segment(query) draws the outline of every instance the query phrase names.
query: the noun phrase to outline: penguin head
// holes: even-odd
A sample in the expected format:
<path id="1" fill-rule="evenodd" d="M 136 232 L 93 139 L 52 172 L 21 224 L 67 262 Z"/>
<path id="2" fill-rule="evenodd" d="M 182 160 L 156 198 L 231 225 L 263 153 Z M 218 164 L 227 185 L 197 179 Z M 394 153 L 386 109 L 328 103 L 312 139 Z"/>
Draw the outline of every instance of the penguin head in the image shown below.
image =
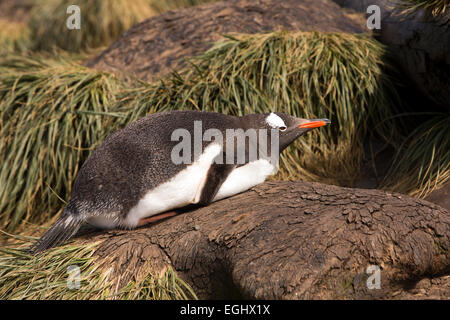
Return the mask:
<path id="1" fill-rule="evenodd" d="M 272 129 L 277 129 L 279 133 L 279 147 L 281 152 L 299 137 L 303 134 L 315 128 L 325 126 L 331 123 L 331 121 L 327 119 L 306 119 L 298 118 L 279 112 L 271 112 L 273 113 L 259 114 L 255 114 L 244 116 L 246 128 L 265 129 L 271 130 Z"/>

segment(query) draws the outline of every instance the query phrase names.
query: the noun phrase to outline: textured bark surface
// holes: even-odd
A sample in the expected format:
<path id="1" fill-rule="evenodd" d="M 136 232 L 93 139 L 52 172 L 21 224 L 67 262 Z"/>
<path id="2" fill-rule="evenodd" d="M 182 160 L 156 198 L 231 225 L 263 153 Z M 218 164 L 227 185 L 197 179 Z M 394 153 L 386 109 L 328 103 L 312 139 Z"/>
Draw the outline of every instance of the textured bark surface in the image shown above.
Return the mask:
<path id="1" fill-rule="evenodd" d="M 96 253 L 99 263 L 114 270 L 114 276 L 124 283 L 150 268 L 156 273 L 162 272 L 169 264 L 191 285 L 201 298 L 310 299 L 349 298 L 450 298 L 450 216 L 447 210 L 434 204 L 402 195 L 375 190 L 353 189 L 315 183 L 278 181 L 265 183 L 237 196 L 214 203 L 207 207 L 192 210 L 155 224 L 131 231 L 112 231 L 81 236 L 82 241 L 102 241 Z M 381 270 L 381 289 L 368 289 L 366 283 L 368 276 L 366 270 L 369 265 L 378 265 Z"/>
<path id="2" fill-rule="evenodd" d="M 27 22 L 29 17 L 32 6 L 32 2 L 25 0 L 0 0 L 0 19 L 5 19 L 10 21 L 19 22 Z"/>
<path id="3" fill-rule="evenodd" d="M 365 22 L 347 14 L 336 4 L 329 0 L 227 0 L 179 10 L 171 11 L 155 17 L 150 18 L 127 31 L 112 45 L 97 57 L 86 62 L 86 66 L 109 71 L 118 71 L 133 74 L 144 80 L 150 80 L 174 70 L 179 70 L 185 63 L 184 58 L 199 54 L 207 50 L 213 42 L 221 38 L 221 34 L 234 33 L 244 33 L 251 34 L 268 32 L 278 30 L 292 30 L 360 33 L 366 31 L 363 26 Z"/>

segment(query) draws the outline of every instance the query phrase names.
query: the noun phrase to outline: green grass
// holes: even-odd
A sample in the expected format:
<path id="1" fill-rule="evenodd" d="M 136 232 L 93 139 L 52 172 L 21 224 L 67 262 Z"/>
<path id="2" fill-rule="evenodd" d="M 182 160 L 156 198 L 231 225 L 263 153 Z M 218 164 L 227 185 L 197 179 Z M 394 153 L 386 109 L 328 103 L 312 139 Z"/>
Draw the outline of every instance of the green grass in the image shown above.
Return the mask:
<path id="1" fill-rule="evenodd" d="M 151 8 L 151 0 L 116 0 L 112 1 L 94 0 L 43 0 L 36 4 L 32 10 L 29 22 L 29 27 L 34 44 L 32 49 L 43 50 L 53 50 L 55 47 L 64 49 L 69 51 L 76 52 L 108 45 L 114 41 L 124 32 L 137 23 L 155 14 L 155 10 Z M 69 16 L 66 11 L 69 5 L 79 5 L 81 13 L 81 29 L 69 30 L 66 25 L 66 21 Z"/>
<path id="2" fill-rule="evenodd" d="M 370 135 L 376 135 L 399 150 L 406 136 L 404 117 L 394 116 L 403 110 L 393 82 L 384 72 L 390 68 L 386 63 L 386 52 L 383 46 L 364 35 L 277 32 L 268 34 L 234 36 L 216 44 L 212 49 L 191 61 L 191 65 L 179 74 L 173 74 L 152 84 L 130 79 L 126 80 L 109 73 L 87 69 L 75 61 L 81 57 L 65 56 L 57 58 L 14 55 L 0 59 L 0 148 L 5 151 L 0 154 L 1 169 L 0 177 L 0 226 L 9 231 L 15 230 L 25 221 L 45 223 L 63 208 L 70 195 L 72 182 L 82 164 L 92 151 L 108 134 L 149 113 L 178 109 L 191 109 L 213 111 L 237 115 L 275 111 L 281 111 L 304 118 L 330 118 L 333 125 L 310 132 L 299 140 L 283 154 L 277 179 L 302 179 L 351 186 L 360 168 L 363 141 Z M 398 162 L 404 169 L 392 189 L 413 194 L 430 191 L 442 184 L 442 177 L 448 176 L 448 167 L 443 166 L 444 157 L 433 157 L 435 163 L 424 177 L 416 159 L 398 156 Z M 442 139 L 448 136 L 432 135 Z"/>
<path id="3" fill-rule="evenodd" d="M 389 66 L 385 47 L 364 35 L 277 32 L 261 35 L 234 35 L 218 43 L 206 53 L 190 60 L 190 65 L 181 72 L 170 75 L 152 84 L 82 67 L 79 62 L 84 56 L 61 54 L 57 56 L 8 54 L 0 59 L 0 183 L 0 225 L 2 229 L 16 230 L 27 222 L 48 223 L 64 206 L 70 195 L 72 182 L 82 164 L 92 151 L 108 134 L 149 113 L 178 109 L 208 110 L 237 115 L 259 112 L 280 111 L 305 118 L 328 117 L 333 125 L 310 132 L 284 153 L 278 178 L 314 180 L 350 186 L 360 167 L 363 141 L 373 134 L 395 147 L 397 152 L 393 165 L 382 184 L 383 188 L 422 197 L 449 182 L 450 135 L 448 114 L 423 114 L 422 123 L 416 127 L 418 116 L 406 113 L 395 90 L 396 85 L 385 71 L 393 72 Z M 172 299 L 195 298 L 195 294 L 170 268 L 161 276 L 155 275 L 145 266 L 141 275 L 118 288 L 104 262 L 97 260 L 95 253 L 98 243 L 82 244 L 70 243 L 34 257 L 22 253 L 35 237 L 19 237 L 14 248 L 0 248 L 0 299 Z M 72 264 L 81 268 L 81 289 L 72 291 L 67 288 L 67 268 Z"/>
<path id="4" fill-rule="evenodd" d="M 5 55 L 14 52 L 25 52 L 30 45 L 30 38 L 29 31 L 26 25 L 21 23 L 0 19 L 0 55 Z"/>
<path id="5" fill-rule="evenodd" d="M 170 267 L 159 276 L 154 275 L 148 266 L 144 265 L 140 270 L 134 270 L 137 274 L 124 285 L 117 284 L 117 278 L 112 276 L 113 270 L 111 265 L 96 258 L 95 253 L 99 243 L 82 244 L 69 244 L 61 247 L 55 248 L 36 256 L 31 256 L 24 253 L 31 243 L 29 239 L 21 240 L 22 244 L 14 248 L 0 248 L 0 299 L 28 299 L 33 300 L 64 299 L 144 299 L 148 300 L 175 299 L 197 299 L 195 293 L 182 279 L 178 277 L 174 270 Z M 80 285 L 78 289 L 68 287 L 69 275 L 68 270 L 69 266 L 78 266 L 80 271 Z"/>
<path id="6" fill-rule="evenodd" d="M 381 185 L 382 188 L 412 195 L 413 196 L 423 198 L 434 190 L 442 187 L 448 183 L 450 179 L 450 115 L 447 113 L 443 114 L 438 114 L 428 119 L 414 129 L 399 148 L 393 161 L 393 165 L 390 169 Z"/>
<path id="7" fill-rule="evenodd" d="M 137 105 L 136 113 L 145 114 L 149 105 L 159 110 L 174 109 L 187 109 L 208 110 L 237 115 L 278 111 L 305 118 L 329 118 L 332 122 L 331 126 L 314 131 L 306 135 L 287 151 L 281 160 L 282 170 L 279 177 L 294 179 L 300 178 L 350 186 L 357 174 L 362 155 L 362 143 L 370 128 L 375 128 L 382 136 L 390 137 L 394 135 L 392 122 L 386 121 L 383 126 L 378 125 L 381 121 L 394 115 L 400 108 L 399 98 L 395 96 L 394 85 L 384 72 L 388 67 L 383 61 L 386 51 L 379 43 L 363 35 L 308 33 L 310 32 L 290 33 L 277 32 L 263 35 L 237 36 L 218 43 L 210 51 L 190 61 L 194 65 L 181 75 L 175 74 L 157 84 L 137 89 L 130 102 Z"/>
<path id="8" fill-rule="evenodd" d="M 449 10 L 450 4 L 450 0 L 389 0 L 400 8 L 404 10 L 403 12 L 408 15 L 418 11 L 418 10 L 423 9 L 429 12 L 434 16 L 444 15 L 447 10 Z"/>

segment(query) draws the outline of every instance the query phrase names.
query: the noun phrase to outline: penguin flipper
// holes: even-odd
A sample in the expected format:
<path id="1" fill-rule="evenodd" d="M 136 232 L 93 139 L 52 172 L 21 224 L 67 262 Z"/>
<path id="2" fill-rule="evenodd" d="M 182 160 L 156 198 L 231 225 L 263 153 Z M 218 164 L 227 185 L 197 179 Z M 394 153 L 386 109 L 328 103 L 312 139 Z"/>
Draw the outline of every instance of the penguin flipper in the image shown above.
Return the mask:
<path id="1" fill-rule="evenodd" d="M 219 164 L 213 163 L 210 167 L 207 174 L 206 181 L 201 192 L 199 203 L 201 205 L 207 205 L 211 203 L 214 199 L 216 195 L 223 183 L 231 172 L 235 167 L 235 165 L 227 164 Z"/>
<path id="2" fill-rule="evenodd" d="M 33 254 L 33 255 L 40 252 L 51 248 L 63 243 L 76 234 L 82 224 L 83 224 L 84 220 L 79 217 L 74 216 L 70 214 L 64 213 L 50 228 L 46 233 L 29 248 L 28 253 Z"/>

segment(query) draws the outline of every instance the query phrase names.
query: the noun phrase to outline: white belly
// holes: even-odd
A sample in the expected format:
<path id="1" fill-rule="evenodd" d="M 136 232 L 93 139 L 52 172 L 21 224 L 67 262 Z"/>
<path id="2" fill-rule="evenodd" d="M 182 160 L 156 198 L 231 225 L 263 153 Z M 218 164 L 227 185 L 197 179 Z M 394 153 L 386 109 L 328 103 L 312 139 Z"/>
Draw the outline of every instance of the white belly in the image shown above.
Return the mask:
<path id="1" fill-rule="evenodd" d="M 221 146 L 218 144 L 210 144 L 204 151 L 197 161 L 187 167 L 173 178 L 167 182 L 150 191 L 139 201 L 137 205 L 130 210 L 126 219 L 122 222 L 123 226 L 132 228 L 137 226 L 138 222 L 143 218 L 149 217 L 169 210 L 181 207 L 194 203 L 198 203 L 200 199 L 201 191 L 206 181 L 208 171 L 215 158 L 221 151 Z"/>
<path id="2" fill-rule="evenodd" d="M 258 184 L 264 182 L 268 176 L 276 172 L 277 171 L 277 167 L 271 164 L 268 160 L 260 159 L 247 164 L 236 169 L 231 172 L 225 181 L 220 188 L 217 194 L 214 199 L 214 201 L 229 197 L 247 190 Z"/>

